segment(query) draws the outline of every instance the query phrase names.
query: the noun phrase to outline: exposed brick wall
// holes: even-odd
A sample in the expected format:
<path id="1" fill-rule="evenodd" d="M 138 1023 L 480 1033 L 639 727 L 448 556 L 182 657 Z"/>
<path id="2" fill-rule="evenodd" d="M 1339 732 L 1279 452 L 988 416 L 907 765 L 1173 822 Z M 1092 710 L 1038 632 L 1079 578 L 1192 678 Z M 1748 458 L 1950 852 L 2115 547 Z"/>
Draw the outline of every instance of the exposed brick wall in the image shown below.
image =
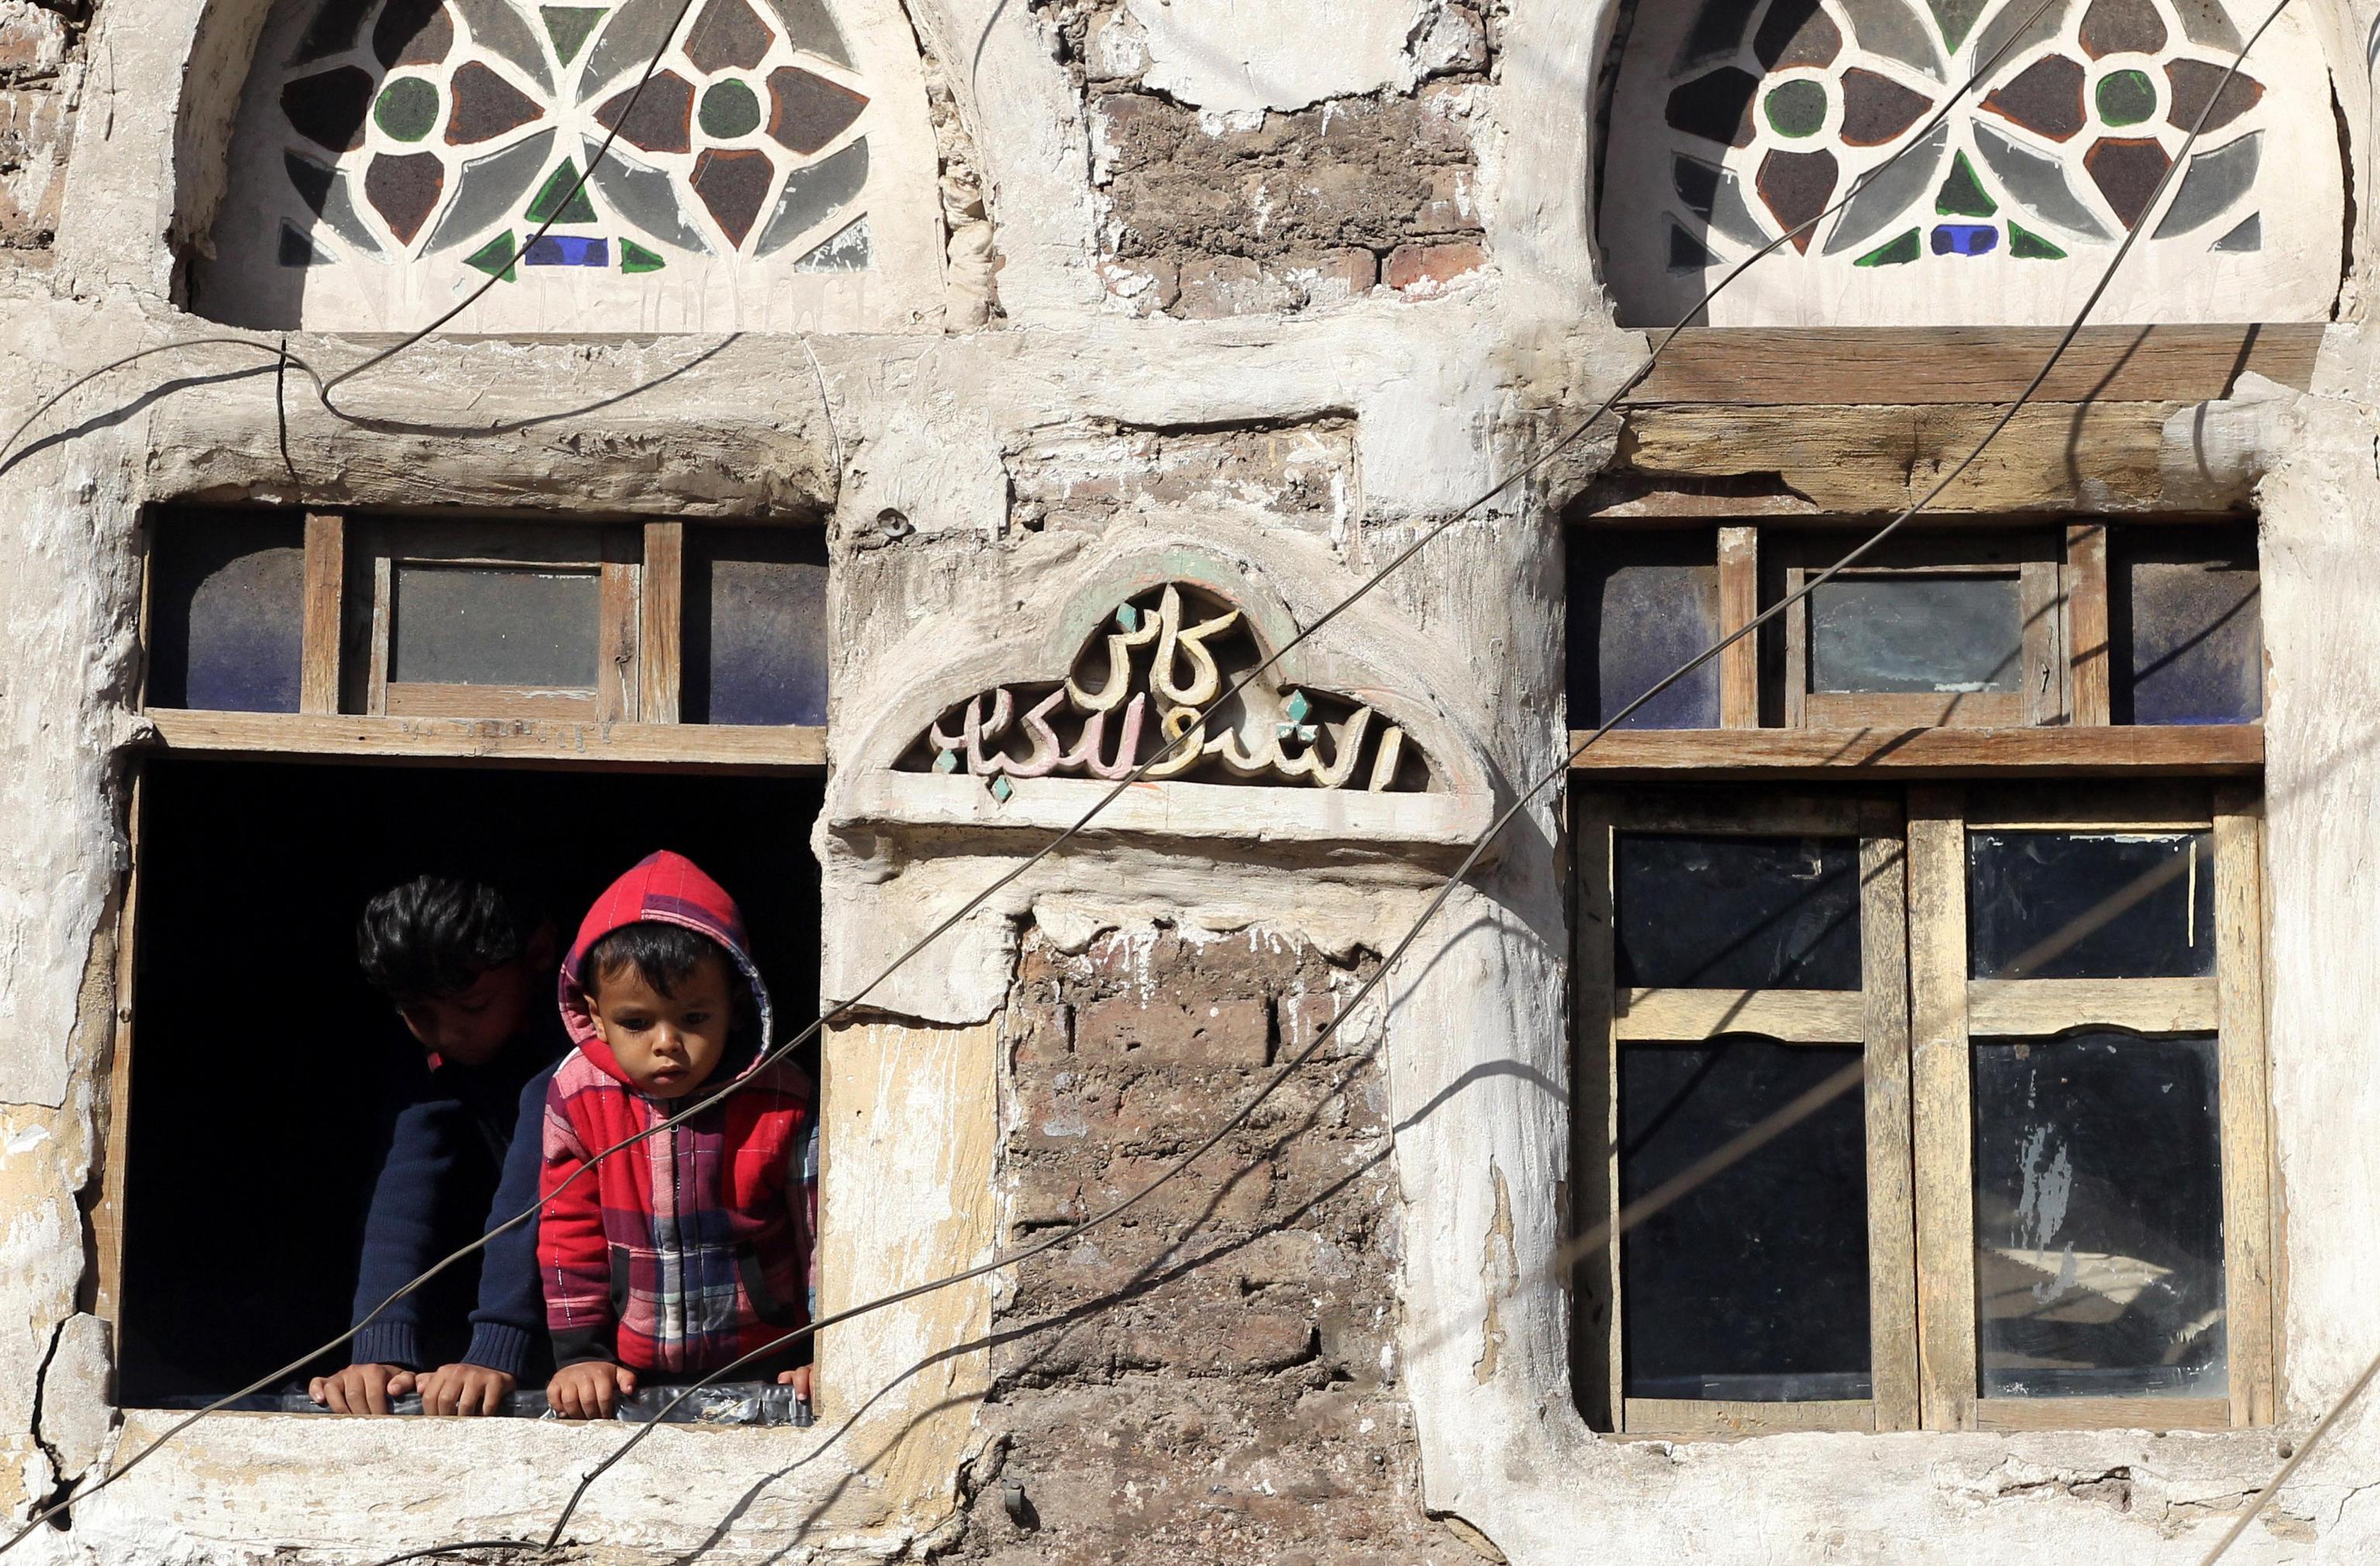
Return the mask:
<path id="1" fill-rule="evenodd" d="M 1005 1439 L 966 1480 L 974 1503 L 952 1558 L 1003 1562 L 1434 1562 L 1475 1566 L 1483 1557 L 1419 1509 L 1415 1451 L 1395 1365 L 1397 1226 L 1384 1082 L 1368 1031 L 1350 1027 L 1220 1149 L 1114 1224 L 1026 1264 L 995 1318 L 995 1390 L 983 1415 Z M 1268 931 L 1195 939 L 1164 927 L 1106 935 L 1071 954 L 1037 931 L 1027 937 L 1006 1019 L 1007 1120 L 1002 1178 L 1012 1242 L 1072 1222 L 1147 1182 L 1256 1090 L 1274 1060 L 1310 1040 L 1375 960 L 1339 961 Z"/>
<path id="2" fill-rule="evenodd" d="M 1471 122 L 1478 87 L 1492 72 L 1500 5 L 1444 0 L 1428 13 L 1410 46 L 1422 84 L 1414 91 L 1333 100 L 1299 112 L 1208 115 L 1147 87 L 1136 27 L 1118 0 L 1072 0 L 1052 11 L 1086 102 L 1093 145 L 1093 180 L 1103 202 L 1102 253 L 1110 292 L 1135 312 L 1196 319 L 1319 309 L 1383 289 L 1424 298 L 1488 263 L 1475 193 Z"/>
<path id="3" fill-rule="evenodd" d="M 0 0 L 0 251 L 46 249 L 56 230 L 82 71 L 83 38 L 91 18 L 91 6 L 82 0 Z"/>

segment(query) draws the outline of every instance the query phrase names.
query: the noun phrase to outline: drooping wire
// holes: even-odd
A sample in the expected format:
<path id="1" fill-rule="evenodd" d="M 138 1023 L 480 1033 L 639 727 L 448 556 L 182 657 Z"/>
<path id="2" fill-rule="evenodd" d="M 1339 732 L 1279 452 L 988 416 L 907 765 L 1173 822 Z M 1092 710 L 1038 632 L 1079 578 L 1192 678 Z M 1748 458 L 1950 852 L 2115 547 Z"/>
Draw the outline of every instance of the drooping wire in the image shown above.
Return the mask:
<path id="1" fill-rule="evenodd" d="M 1876 550 L 1961 479 L 2005 431 L 2051 376 L 2115 279 L 2147 221 L 2158 209 L 2204 127 L 2216 102 L 2231 84 L 2249 53 L 2291 3 L 2281 0 L 2240 49 L 2155 189 L 2137 225 L 2129 231 L 2038 371 L 1971 451 L 1924 494 L 1837 562 L 1669 674 L 1613 714 L 1520 792 L 1482 833 L 1395 945 L 1307 1044 L 1275 1070 L 1258 1089 L 1216 1128 L 1143 1185 L 1090 1217 L 982 1264 L 885 1294 L 793 1329 L 714 1373 L 719 1381 L 832 1326 L 1023 1263 L 1120 1218 L 1221 1144 L 1310 1061 L 1389 976 L 1512 820 L 1569 771 L 1585 752 L 1644 707 L 1733 645 L 1792 608 Z M 1629 1220 L 1640 1221 L 1847 1092 L 1863 1079 L 1864 1065 L 1854 1063 L 1635 1203 Z M 579 1481 L 548 1535 L 544 1546 L 554 1549 L 586 1492 L 679 1406 L 703 1389 L 698 1384 L 682 1391 Z M 1573 1241 L 1563 1268 L 1585 1254 Z M 2088 930 L 2075 920 L 2076 940 Z"/>
<path id="2" fill-rule="evenodd" d="M 795 1037 L 767 1052 L 764 1064 L 781 1059 L 816 1036 L 823 1026 L 855 1009 L 893 975 L 984 904 L 1082 832 L 1111 804 L 1163 761 L 1184 741 L 1203 733 L 1205 720 L 1234 698 L 1290 652 L 1351 608 L 1438 538 L 1515 484 L 1534 475 L 1589 431 L 1647 376 L 1682 329 L 1753 265 L 1842 209 L 1864 186 L 1919 145 L 1926 134 L 1986 78 L 2025 29 L 2021 26 L 1946 99 L 1934 116 L 1898 150 L 1870 171 L 1840 200 L 1762 247 L 1732 269 L 1654 345 L 1645 361 L 1605 398 L 1595 410 L 1532 460 L 1491 484 L 1472 502 L 1425 530 L 1343 599 L 1249 669 L 1196 714 L 1196 719 L 1088 807 L 1085 814 L 1031 856 L 1007 872 L 916 940 L 855 995 L 833 1005 Z M 2082 311 L 2037 377 L 1972 454 L 1926 496 L 1842 562 L 1806 584 L 1799 594 L 1776 606 L 1669 676 L 1628 706 L 1572 752 L 1559 769 L 1536 783 L 1500 816 L 1376 973 L 1358 992 L 1349 1010 L 1366 997 L 1390 965 L 1408 950 L 1503 828 L 1540 792 L 1566 771 L 1570 763 L 1619 722 L 1736 640 L 1821 585 L 1865 553 L 1955 480 L 2006 428 L 2019 407 L 2035 393 L 2076 335 L 2137 237 L 2137 228 L 2126 239 Z M 20 1531 L 0 1547 L 3 1555 L 45 1520 L 124 1477 L 146 1459 L 201 1420 L 241 1399 L 294 1373 L 323 1354 L 344 1345 L 381 1313 L 501 1235 L 532 1220 L 544 1207 L 602 1161 L 686 1121 L 735 1093 L 749 1077 L 740 1077 L 673 1115 L 597 1154 L 531 1208 L 495 1226 L 399 1288 L 346 1331 L 303 1356 L 177 1421 L 115 1470 L 69 1497 L 36 1513 Z M 928 1282 L 859 1305 L 787 1335 L 765 1354 L 826 1326 L 896 1304 L 1027 1258 L 1121 1215 L 1181 1172 L 1233 1131 L 1331 1036 L 1333 1025 L 1325 1025 L 1315 1039 L 1268 1082 L 1256 1098 L 1199 1147 L 1159 1174 L 1148 1185 L 1070 1231 L 1058 1231 L 1026 1251 L 951 1277 Z M 455 316 L 497 279 L 493 275 L 468 299 L 407 339 L 325 383 L 314 376 L 325 407 L 339 414 L 329 401 L 328 392 L 346 380 L 389 358 L 430 335 Z M 18 431 L 18 435 L 49 407 L 79 385 L 121 364 L 182 345 L 162 345 L 93 371 L 42 405 Z M 569 1504 L 574 1510 L 587 1485 L 641 1440 L 646 1431 L 641 1430 L 587 1478 Z M 650 77 L 692 1 L 687 0 L 638 83 L 638 91 Z M 2024 25 L 2039 19 L 2058 0 L 2040 0 Z M 2152 207 L 2160 200 L 2180 162 L 2179 157 L 2152 197 Z M 2212 108 L 2212 100 L 2182 148 L 2185 156 Z M 662 1411 L 662 1418 L 699 1389 L 688 1389 Z M 264 346 L 236 337 L 210 340 L 264 349 Z M 722 1378 L 760 1354 L 757 1353 L 717 1373 Z M 2232 65 L 2232 75 L 2256 39 L 2252 38 Z M 617 125 L 601 147 L 607 152 L 617 132 Z M 289 358 L 312 377 L 313 371 L 292 355 Z M 2265 23 L 2269 27 L 2288 0 Z M 601 156 L 589 161 L 589 176 Z M 2229 85 L 2230 74 L 2217 89 Z M 574 196 L 588 176 L 582 176 Z"/>

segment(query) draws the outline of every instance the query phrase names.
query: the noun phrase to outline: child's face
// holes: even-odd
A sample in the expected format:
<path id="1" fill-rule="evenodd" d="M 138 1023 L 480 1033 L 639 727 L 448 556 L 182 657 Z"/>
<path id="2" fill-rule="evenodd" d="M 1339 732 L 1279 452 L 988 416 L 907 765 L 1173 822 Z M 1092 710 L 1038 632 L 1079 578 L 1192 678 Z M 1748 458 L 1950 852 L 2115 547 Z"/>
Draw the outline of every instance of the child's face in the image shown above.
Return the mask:
<path id="1" fill-rule="evenodd" d="M 666 997 L 652 988 L 632 964 L 595 977 L 597 986 L 589 997 L 589 1011 L 616 1061 L 638 1090 L 653 1098 L 674 1099 L 691 1093 L 709 1080 L 726 1052 L 734 1012 L 726 963 L 715 953 L 706 959 Z"/>
<path id="2" fill-rule="evenodd" d="M 541 978 L 528 958 L 486 970 L 463 989 L 445 996 L 407 1001 L 398 1008 L 401 1019 L 424 1049 L 448 1062 L 468 1067 L 484 1066 L 495 1059 L 510 1040 L 525 1031 Z"/>

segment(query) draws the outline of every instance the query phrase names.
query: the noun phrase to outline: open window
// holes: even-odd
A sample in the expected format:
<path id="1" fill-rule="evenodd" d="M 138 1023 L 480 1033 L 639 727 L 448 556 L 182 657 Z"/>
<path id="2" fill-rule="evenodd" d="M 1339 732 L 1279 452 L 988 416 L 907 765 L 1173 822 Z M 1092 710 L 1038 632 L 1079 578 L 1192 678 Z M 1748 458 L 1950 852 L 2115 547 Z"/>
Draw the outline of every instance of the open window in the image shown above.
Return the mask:
<path id="1" fill-rule="evenodd" d="M 379 1152 L 366 1133 L 386 1077 L 419 1055 L 355 964 L 354 920 L 367 896 L 422 872 L 482 873 L 530 892 L 563 936 L 612 878 L 658 847 L 687 853 L 737 896 L 781 1020 L 817 1014 L 820 873 L 808 837 L 823 802 L 825 557 L 816 529 L 642 521 L 569 523 L 194 511 L 157 515 L 149 528 L 144 711 L 158 737 L 135 776 L 132 889 L 122 916 L 132 978 L 112 1059 L 106 1165 L 96 1211 L 99 1312 L 117 1326 L 122 1406 L 182 1405 L 232 1390 L 347 1327 L 363 1207 Z M 441 1281 L 440 1316 L 460 1323 L 475 1289 L 475 1263 Z"/>

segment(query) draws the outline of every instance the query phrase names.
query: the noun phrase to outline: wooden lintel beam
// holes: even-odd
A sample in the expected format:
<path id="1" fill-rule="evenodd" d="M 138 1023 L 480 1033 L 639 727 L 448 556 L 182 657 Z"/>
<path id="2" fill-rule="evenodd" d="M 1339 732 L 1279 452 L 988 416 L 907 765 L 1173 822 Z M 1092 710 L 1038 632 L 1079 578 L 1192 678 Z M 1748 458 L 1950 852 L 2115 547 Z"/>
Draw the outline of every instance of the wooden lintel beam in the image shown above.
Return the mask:
<path id="1" fill-rule="evenodd" d="M 1985 774 L 2023 776 L 2249 774 L 2265 762 L 2262 725 L 2100 727 L 1617 731 L 1587 748 L 1572 764 L 1574 772 L 1615 779 L 1744 780 L 1802 775 L 1845 780 L 1864 775 L 1901 779 Z M 1584 731 L 1572 733 L 1573 747 L 1588 738 Z"/>
<path id="2" fill-rule="evenodd" d="M 1624 404 L 1712 403 L 1743 406 L 2006 403 L 2015 399 L 2039 371 L 2061 335 L 2058 328 L 1700 328 L 1681 332 L 1645 381 L 1624 398 Z M 2242 373 L 2253 372 L 2301 391 L 2310 386 L 2325 327 L 2313 323 L 2086 327 L 2035 395 L 2040 402 L 2204 402 L 2228 396 Z"/>
<path id="3" fill-rule="evenodd" d="M 825 730 L 814 727 L 743 727 L 514 719 L 346 716 L 151 710 L 145 714 L 154 728 L 154 748 L 164 753 L 383 762 L 445 763 L 467 762 L 580 770 L 715 770 L 791 773 L 822 771 L 826 760 Z"/>

